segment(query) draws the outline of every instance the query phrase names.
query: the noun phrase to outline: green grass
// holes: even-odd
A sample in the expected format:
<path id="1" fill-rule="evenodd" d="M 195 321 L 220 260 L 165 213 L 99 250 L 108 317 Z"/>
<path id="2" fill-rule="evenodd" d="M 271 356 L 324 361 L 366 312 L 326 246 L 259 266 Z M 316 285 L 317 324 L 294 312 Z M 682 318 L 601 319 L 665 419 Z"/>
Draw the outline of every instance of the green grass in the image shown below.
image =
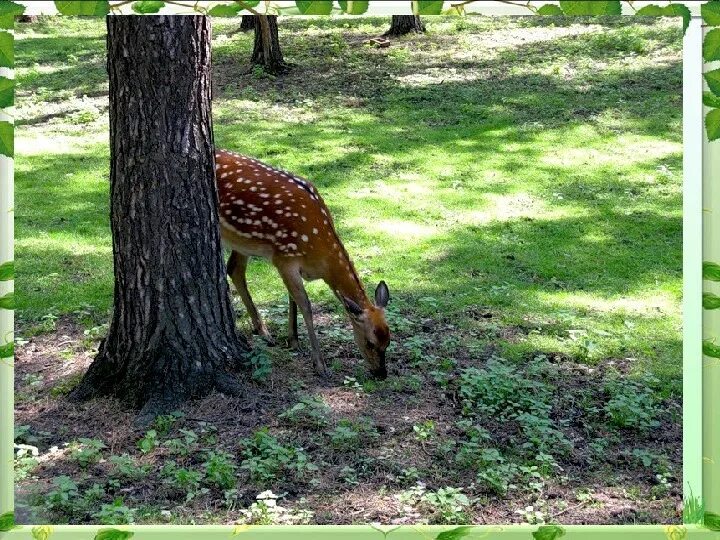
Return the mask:
<path id="1" fill-rule="evenodd" d="M 214 22 L 214 127 L 217 146 L 244 152 L 313 180 L 333 212 L 342 238 L 369 288 L 383 278 L 390 285 L 394 317 L 451 326 L 481 345 L 495 345 L 503 357 L 519 361 L 539 352 L 562 354 L 589 365 L 608 358 L 633 358 L 633 369 L 659 377 L 663 392 L 680 394 L 681 366 L 681 28 L 673 22 L 620 22 L 552 27 L 527 19 L 430 19 L 428 36 L 396 40 L 388 49 L 376 49 L 360 42 L 385 30 L 385 18 L 316 20 L 282 20 L 281 37 L 287 60 L 296 65 L 290 74 L 279 79 L 246 73 L 252 36 L 236 32 L 237 21 Z M 112 302 L 112 261 L 108 209 L 107 85 L 104 67 L 104 21 L 55 19 L 18 27 L 16 47 L 18 114 L 16 176 L 17 313 L 21 334 L 36 331 L 43 315 L 89 314 L 88 326 L 105 320 Z M 270 264 L 256 260 L 249 271 L 250 289 L 261 308 L 272 311 L 275 331 L 284 325 L 274 309 L 286 295 Z M 312 298 L 339 312 L 330 291 L 320 282 L 308 286 Z M 492 319 L 472 316 L 478 309 L 493 313 Z"/>

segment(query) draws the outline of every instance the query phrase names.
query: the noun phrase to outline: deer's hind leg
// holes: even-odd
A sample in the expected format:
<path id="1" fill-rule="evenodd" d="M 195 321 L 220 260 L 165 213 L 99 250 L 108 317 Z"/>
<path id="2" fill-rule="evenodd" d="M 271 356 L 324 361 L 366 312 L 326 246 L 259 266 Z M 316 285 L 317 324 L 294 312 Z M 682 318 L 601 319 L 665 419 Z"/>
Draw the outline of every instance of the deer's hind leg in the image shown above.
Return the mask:
<path id="1" fill-rule="evenodd" d="M 233 250 L 227 264 L 227 273 L 231 278 L 241 298 L 252 321 L 254 333 L 260 335 L 269 345 L 274 345 L 275 343 L 259 313 L 251 297 L 247 286 L 246 275 L 247 265 L 249 257 Z"/>

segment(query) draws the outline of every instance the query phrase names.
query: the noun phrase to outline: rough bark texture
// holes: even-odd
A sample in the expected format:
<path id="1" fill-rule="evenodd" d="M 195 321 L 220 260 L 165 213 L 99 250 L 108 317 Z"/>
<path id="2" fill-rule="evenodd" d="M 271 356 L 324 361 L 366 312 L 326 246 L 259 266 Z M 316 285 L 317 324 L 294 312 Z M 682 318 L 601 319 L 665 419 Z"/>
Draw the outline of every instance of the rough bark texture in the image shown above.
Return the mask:
<path id="1" fill-rule="evenodd" d="M 108 334 L 86 375 L 70 397 L 81 399 L 109 395 L 118 397 L 134 408 L 142 407 L 141 418 L 176 407 L 183 400 L 204 396 L 214 390 L 237 394 L 240 386 L 233 374 L 239 369 L 248 345 L 236 333 L 221 250 L 214 176 L 214 153 L 210 101 L 210 20 L 202 16 L 108 16 L 108 67 L 110 87 L 111 211 L 115 281 L 113 314 Z"/>
<path id="2" fill-rule="evenodd" d="M 277 21 L 277 16 L 260 15 L 256 18 L 254 48 L 251 59 L 251 62 L 256 65 L 261 65 L 266 72 L 274 74 L 286 72 L 290 67 L 284 61 L 279 41 Z"/>
<path id="3" fill-rule="evenodd" d="M 383 35 L 388 36 L 398 36 L 405 35 L 412 32 L 419 33 L 425 32 L 425 27 L 418 15 L 393 15 L 390 29 Z"/>
<path id="4" fill-rule="evenodd" d="M 240 30 L 245 32 L 248 31 L 256 29 L 256 17 L 253 15 L 243 15 L 241 21 Z"/>

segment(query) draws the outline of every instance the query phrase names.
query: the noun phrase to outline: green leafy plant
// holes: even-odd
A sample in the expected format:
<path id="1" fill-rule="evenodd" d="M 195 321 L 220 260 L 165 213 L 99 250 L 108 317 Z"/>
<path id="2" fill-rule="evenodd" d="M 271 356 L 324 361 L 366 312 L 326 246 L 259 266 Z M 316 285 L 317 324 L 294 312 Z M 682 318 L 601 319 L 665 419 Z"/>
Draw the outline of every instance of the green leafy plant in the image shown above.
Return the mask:
<path id="1" fill-rule="evenodd" d="M 124 503 L 123 498 L 117 498 L 110 504 L 103 504 L 98 512 L 94 513 L 93 516 L 100 524 L 108 525 L 131 524 L 134 522 L 134 517 L 137 510 L 127 507 Z"/>
<path id="2" fill-rule="evenodd" d="M 76 461 L 81 468 L 86 468 L 99 462 L 102 457 L 102 449 L 106 448 L 106 445 L 101 441 L 97 439 L 82 438 L 69 444 L 69 455 L 72 460 Z"/>
<path id="3" fill-rule="evenodd" d="M 605 382 L 605 389 L 610 397 L 604 408 L 609 421 L 614 425 L 624 428 L 632 428 L 643 431 L 659 426 L 657 418 L 659 411 L 657 395 L 644 383 L 655 381 L 649 377 L 642 381 L 623 380 L 618 378 L 612 378 Z"/>
<path id="4" fill-rule="evenodd" d="M 203 466 L 205 469 L 205 479 L 208 484 L 213 485 L 221 489 L 227 490 L 233 488 L 236 483 L 237 466 L 235 464 L 233 458 L 230 454 L 223 452 L 210 452 Z"/>
<path id="5" fill-rule="evenodd" d="M 450 524 L 466 523 L 469 519 L 466 513 L 466 509 L 471 504 L 468 498 L 459 488 L 445 487 L 434 491 L 429 491 L 422 496 L 421 501 L 427 504 L 435 513 L 435 521 L 439 523 Z"/>
<path id="6" fill-rule="evenodd" d="M 303 397 L 300 401 L 284 412 L 279 415 L 279 418 L 290 424 L 295 426 L 319 429 L 327 426 L 330 409 L 320 397 Z"/>
<path id="7" fill-rule="evenodd" d="M 157 447 L 158 443 L 158 435 L 156 430 L 152 429 L 147 431 L 143 437 L 138 440 L 137 445 L 139 450 L 143 453 L 148 453 L 152 451 Z"/>
<path id="8" fill-rule="evenodd" d="M 110 472 L 110 476 L 114 478 L 120 478 L 132 480 L 139 480 L 146 477 L 150 471 L 150 465 L 146 464 L 139 465 L 133 457 L 126 453 L 118 456 L 116 455 L 110 457 L 109 460 L 112 466 Z"/>
<path id="9" fill-rule="evenodd" d="M 283 473 L 289 473 L 297 479 L 304 479 L 311 473 L 317 470 L 316 466 L 310 461 L 306 453 L 300 448 L 285 446 L 278 442 L 276 438 L 269 434 L 267 428 L 261 428 L 250 438 L 242 439 L 241 444 L 243 459 L 240 468 L 247 471 L 250 475 L 251 480 L 255 482 L 264 483 L 276 480 Z"/>

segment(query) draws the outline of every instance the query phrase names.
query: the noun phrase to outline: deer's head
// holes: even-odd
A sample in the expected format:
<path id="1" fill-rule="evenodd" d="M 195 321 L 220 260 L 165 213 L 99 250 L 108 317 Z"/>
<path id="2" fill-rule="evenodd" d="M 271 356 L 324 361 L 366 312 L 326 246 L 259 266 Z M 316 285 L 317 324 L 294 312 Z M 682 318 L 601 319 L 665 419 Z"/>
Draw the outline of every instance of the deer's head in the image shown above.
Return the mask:
<path id="1" fill-rule="evenodd" d="M 385 308 L 390 300 L 389 290 L 385 282 L 381 281 L 375 291 L 375 304 L 369 304 L 364 308 L 351 299 L 343 298 L 344 302 L 352 324 L 355 340 L 373 375 L 378 378 L 385 379 L 387 375 L 385 352 L 390 340 L 390 332 L 385 317 Z"/>

